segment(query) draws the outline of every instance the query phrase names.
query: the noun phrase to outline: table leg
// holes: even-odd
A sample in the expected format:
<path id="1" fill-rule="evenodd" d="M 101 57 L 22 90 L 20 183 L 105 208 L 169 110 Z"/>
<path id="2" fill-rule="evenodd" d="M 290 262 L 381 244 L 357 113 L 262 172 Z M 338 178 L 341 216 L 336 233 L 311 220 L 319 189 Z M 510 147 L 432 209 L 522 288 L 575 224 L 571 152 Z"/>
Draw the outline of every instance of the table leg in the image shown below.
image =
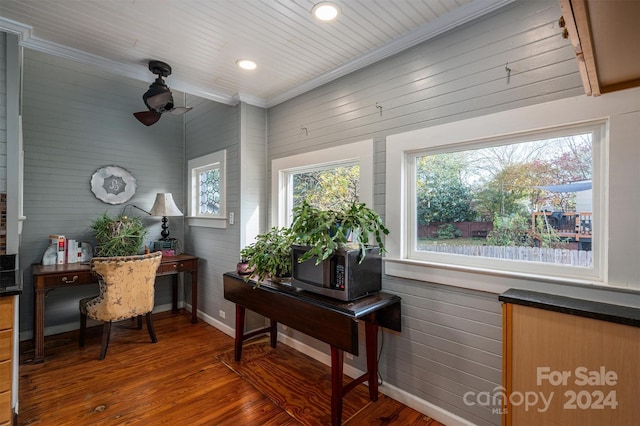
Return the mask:
<path id="1" fill-rule="evenodd" d="M 270 319 L 270 343 L 272 348 L 276 348 L 277 342 L 277 322 L 272 319 Z"/>
<path id="2" fill-rule="evenodd" d="M 368 321 L 365 324 L 366 355 L 369 395 L 371 401 L 377 401 L 378 397 L 378 365 L 377 361 L 378 339 L 378 324 L 374 322 Z"/>
<path id="3" fill-rule="evenodd" d="M 34 353 L 33 363 L 40 363 L 44 361 L 44 318 L 45 290 L 42 288 L 36 288 L 34 295 L 34 317 L 33 334 L 35 355 Z"/>
<path id="4" fill-rule="evenodd" d="M 331 345 L 331 420 L 332 426 L 341 426 L 343 386 L 343 351 Z"/>
<path id="5" fill-rule="evenodd" d="M 198 270 L 193 270 L 195 271 L 191 271 L 192 293 L 192 317 L 191 322 L 194 324 L 198 322 L 197 314 L 198 308 L 197 298 L 198 290 Z"/>
<path id="6" fill-rule="evenodd" d="M 174 274 L 173 276 L 172 274 L 172 313 L 175 313 L 174 314 L 178 312 L 178 274 Z"/>
<path id="7" fill-rule="evenodd" d="M 235 335 L 234 354 L 234 358 L 238 363 L 241 359 L 244 333 L 245 307 L 236 304 L 236 316 Z"/>

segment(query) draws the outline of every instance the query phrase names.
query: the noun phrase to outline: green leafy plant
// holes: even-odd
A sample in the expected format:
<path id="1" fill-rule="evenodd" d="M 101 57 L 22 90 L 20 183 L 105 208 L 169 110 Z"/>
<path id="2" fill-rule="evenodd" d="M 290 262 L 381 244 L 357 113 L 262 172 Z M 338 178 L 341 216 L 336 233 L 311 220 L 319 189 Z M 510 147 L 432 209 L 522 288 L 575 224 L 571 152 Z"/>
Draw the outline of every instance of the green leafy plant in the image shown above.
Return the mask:
<path id="1" fill-rule="evenodd" d="M 253 270 L 253 276 L 257 277 L 257 283 L 263 281 L 268 275 L 273 279 L 279 277 L 291 275 L 291 247 L 293 240 L 288 228 L 280 228 L 274 227 L 266 233 L 256 236 L 255 242 L 247 246 L 240 251 L 241 258 L 247 261 L 247 270 Z"/>
<path id="2" fill-rule="evenodd" d="M 126 256 L 140 254 L 147 231 L 140 218 L 136 217 L 118 216 L 114 218 L 109 217 L 106 212 L 94 221 L 91 226 L 98 244 L 97 249 L 97 255 L 105 257 L 118 256 Z"/>
<path id="3" fill-rule="evenodd" d="M 330 209 L 324 210 L 311 206 L 308 202 L 304 201 L 293 209 L 293 220 L 289 233 L 295 237 L 295 244 L 309 246 L 310 250 L 300 258 L 301 262 L 317 256 L 317 264 L 330 257 L 335 250 L 342 247 L 351 248 L 358 248 L 360 252 L 360 262 L 365 258 L 366 248 L 369 244 L 370 236 L 374 237 L 380 253 L 386 252 L 382 236 L 390 233 L 384 225 L 381 218 L 377 212 L 369 208 L 363 203 L 354 202 L 341 209 L 334 210 Z"/>
<path id="4" fill-rule="evenodd" d="M 439 226 L 437 231 L 439 239 L 451 239 L 456 238 L 462 236 L 462 232 L 451 223 L 446 223 L 448 224 L 443 224 Z"/>

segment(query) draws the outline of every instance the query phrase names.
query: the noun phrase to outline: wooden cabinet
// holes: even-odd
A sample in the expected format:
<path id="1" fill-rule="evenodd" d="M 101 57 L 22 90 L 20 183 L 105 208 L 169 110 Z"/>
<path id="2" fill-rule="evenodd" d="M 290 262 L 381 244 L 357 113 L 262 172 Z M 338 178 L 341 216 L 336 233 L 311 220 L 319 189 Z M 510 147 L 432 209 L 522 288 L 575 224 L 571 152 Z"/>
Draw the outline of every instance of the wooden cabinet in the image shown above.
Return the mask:
<path id="1" fill-rule="evenodd" d="M 13 364 L 13 362 L 17 362 L 13 358 L 14 346 L 14 319 L 15 297 L 0 297 L 0 425 L 11 425 L 13 416 L 12 403 Z"/>
<path id="2" fill-rule="evenodd" d="M 640 416 L 639 398 L 640 386 L 640 310 L 632 308 L 530 292 L 510 290 L 499 297 L 503 302 L 503 383 L 506 392 L 503 404 L 503 425 L 561 425 L 565 426 L 636 425 Z"/>
<path id="3" fill-rule="evenodd" d="M 640 14 L 640 1 L 567 0 L 560 0 L 565 28 L 574 50 L 586 95 L 596 96 L 609 92 L 640 86 L 640 56 L 637 51 L 637 44 L 640 39 L 640 26 L 637 21 Z"/>

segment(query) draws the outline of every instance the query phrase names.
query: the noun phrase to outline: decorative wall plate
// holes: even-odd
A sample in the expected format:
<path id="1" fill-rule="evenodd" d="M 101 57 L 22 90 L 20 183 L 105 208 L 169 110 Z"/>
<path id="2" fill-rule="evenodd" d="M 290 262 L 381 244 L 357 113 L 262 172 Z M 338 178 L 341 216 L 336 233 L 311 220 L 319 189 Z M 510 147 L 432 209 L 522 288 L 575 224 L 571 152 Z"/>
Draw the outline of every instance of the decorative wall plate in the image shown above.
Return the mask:
<path id="1" fill-rule="evenodd" d="M 121 204 L 129 200 L 135 194 L 136 188 L 136 181 L 130 172 L 123 168 L 116 166 L 104 166 L 95 171 L 91 179 L 91 189 L 95 196 L 103 202 L 110 204 Z"/>

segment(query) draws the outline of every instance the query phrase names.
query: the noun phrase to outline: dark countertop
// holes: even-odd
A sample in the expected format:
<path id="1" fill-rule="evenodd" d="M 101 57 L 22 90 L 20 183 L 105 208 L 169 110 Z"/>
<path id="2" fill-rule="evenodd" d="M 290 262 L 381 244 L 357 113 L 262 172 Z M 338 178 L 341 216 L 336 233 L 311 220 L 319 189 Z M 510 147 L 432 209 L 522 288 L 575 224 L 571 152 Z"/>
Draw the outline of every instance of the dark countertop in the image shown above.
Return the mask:
<path id="1" fill-rule="evenodd" d="M 22 293 L 22 283 L 20 271 L 18 270 L 4 271 L 0 271 L 0 297 L 6 297 L 10 296 L 19 295 Z"/>
<path id="2" fill-rule="evenodd" d="M 503 302 L 508 303 L 532 307 L 600 320 L 622 324 L 636 327 L 640 327 L 640 309 L 632 307 L 605 303 L 550 294 L 517 289 L 511 289 L 499 295 L 499 300 Z"/>

